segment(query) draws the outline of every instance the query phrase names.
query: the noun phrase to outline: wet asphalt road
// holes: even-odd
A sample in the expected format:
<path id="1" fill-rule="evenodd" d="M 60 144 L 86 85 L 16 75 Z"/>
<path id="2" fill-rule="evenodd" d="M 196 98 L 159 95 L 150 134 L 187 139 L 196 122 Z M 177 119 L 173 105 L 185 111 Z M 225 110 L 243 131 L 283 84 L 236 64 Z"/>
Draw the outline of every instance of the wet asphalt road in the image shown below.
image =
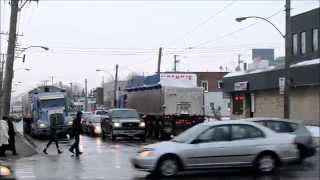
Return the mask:
<path id="1" fill-rule="evenodd" d="M 53 144 L 48 151 L 49 155 L 45 155 L 41 153 L 32 157 L 16 160 L 11 163 L 16 175 L 18 179 L 37 179 L 41 180 L 54 179 L 70 179 L 93 180 L 97 179 L 124 180 L 165 179 L 149 175 L 149 173 L 136 171 L 130 164 L 130 158 L 135 155 L 140 146 L 144 144 L 138 141 L 134 142 L 130 141 L 111 142 L 108 140 L 104 141 L 100 138 L 81 136 L 81 148 L 84 153 L 80 158 L 72 157 L 68 149 L 73 141 L 63 141 L 61 147 L 65 152 L 58 156 L 55 147 Z M 320 158 L 318 150 L 317 155 L 307 160 L 301 165 L 292 165 L 281 168 L 276 174 L 267 176 L 256 176 L 251 170 L 221 170 L 207 171 L 187 172 L 171 179 L 192 180 L 222 180 L 226 179 L 239 180 L 246 180 L 250 179 L 263 180 L 278 180 L 282 179 L 299 180 L 320 180 L 320 168 L 319 164 Z M 44 140 L 33 140 L 38 147 L 38 151 L 41 152 L 46 143 Z"/>

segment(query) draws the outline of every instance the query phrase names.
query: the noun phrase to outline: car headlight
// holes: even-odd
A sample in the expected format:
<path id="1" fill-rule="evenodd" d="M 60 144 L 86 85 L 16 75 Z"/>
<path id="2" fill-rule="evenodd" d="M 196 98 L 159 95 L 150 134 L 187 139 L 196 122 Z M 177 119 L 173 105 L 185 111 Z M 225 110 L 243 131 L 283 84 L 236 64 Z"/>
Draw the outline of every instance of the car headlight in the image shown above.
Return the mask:
<path id="1" fill-rule="evenodd" d="M 145 122 L 140 122 L 139 127 L 144 128 L 146 126 Z"/>
<path id="2" fill-rule="evenodd" d="M 39 126 L 41 128 L 47 128 L 48 126 L 48 125 L 44 123 L 40 123 Z"/>
<path id="3" fill-rule="evenodd" d="M 70 125 L 73 125 L 73 121 L 70 121 L 69 120 L 68 125 L 72 126 Z"/>
<path id="4" fill-rule="evenodd" d="M 116 127 L 121 127 L 121 123 L 117 122 L 116 122 L 112 125 L 114 125 L 114 127 L 118 128 Z"/>
<path id="5" fill-rule="evenodd" d="M 151 157 L 155 155 L 155 152 L 152 150 L 145 150 L 139 153 L 139 157 L 144 158 Z"/>
<path id="6" fill-rule="evenodd" d="M 7 176 L 11 176 L 12 174 L 10 169 L 4 166 L 0 166 L 0 177 L 3 176 L 3 177 Z"/>

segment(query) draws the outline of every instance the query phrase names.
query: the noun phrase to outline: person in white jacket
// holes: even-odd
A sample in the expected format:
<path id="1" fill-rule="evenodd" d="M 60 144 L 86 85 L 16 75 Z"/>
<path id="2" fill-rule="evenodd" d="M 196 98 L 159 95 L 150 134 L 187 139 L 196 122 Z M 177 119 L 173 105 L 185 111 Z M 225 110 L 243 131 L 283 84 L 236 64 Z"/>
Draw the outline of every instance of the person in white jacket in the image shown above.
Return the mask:
<path id="1" fill-rule="evenodd" d="M 5 151 L 6 145 L 7 147 L 9 143 L 8 140 L 9 142 L 8 127 L 8 123 L 4 120 L 1 119 L 0 122 L 0 157 L 3 156 L 1 157 L 5 156 Z"/>

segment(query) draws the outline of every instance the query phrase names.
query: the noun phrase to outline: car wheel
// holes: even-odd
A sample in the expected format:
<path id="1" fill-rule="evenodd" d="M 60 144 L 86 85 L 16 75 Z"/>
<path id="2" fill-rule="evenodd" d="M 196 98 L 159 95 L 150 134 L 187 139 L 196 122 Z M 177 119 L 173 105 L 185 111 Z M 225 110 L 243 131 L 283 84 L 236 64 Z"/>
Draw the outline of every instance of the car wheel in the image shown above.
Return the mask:
<path id="1" fill-rule="evenodd" d="M 162 160 L 159 163 L 157 170 L 158 174 L 165 177 L 170 177 L 174 176 L 178 173 L 179 169 L 179 165 L 178 161 L 174 158 L 166 158 Z"/>
<path id="2" fill-rule="evenodd" d="M 274 172 L 276 170 L 277 166 L 277 159 L 273 156 L 275 155 L 266 154 L 265 155 L 261 155 L 256 161 L 255 166 L 258 171 L 258 172 L 263 173 L 265 174 Z"/>

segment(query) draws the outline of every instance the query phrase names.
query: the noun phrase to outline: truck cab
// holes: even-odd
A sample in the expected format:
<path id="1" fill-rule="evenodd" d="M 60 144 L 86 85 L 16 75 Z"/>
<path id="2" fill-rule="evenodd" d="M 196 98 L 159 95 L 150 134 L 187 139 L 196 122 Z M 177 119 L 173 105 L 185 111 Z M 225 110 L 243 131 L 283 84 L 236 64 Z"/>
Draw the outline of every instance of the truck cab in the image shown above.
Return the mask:
<path id="1" fill-rule="evenodd" d="M 64 135 L 68 133 L 71 128 L 72 124 L 72 120 L 66 119 L 66 100 L 64 92 L 43 92 L 45 93 L 40 93 L 32 95 L 32 102 L 31 106 L 33 123 L 31 125 L 31 134 L 38 136 L 50 136 L 50 127 L 53 126 L 53 122 L 55 123 L 54 125 L 57 130 L 57 134 Z"/>

